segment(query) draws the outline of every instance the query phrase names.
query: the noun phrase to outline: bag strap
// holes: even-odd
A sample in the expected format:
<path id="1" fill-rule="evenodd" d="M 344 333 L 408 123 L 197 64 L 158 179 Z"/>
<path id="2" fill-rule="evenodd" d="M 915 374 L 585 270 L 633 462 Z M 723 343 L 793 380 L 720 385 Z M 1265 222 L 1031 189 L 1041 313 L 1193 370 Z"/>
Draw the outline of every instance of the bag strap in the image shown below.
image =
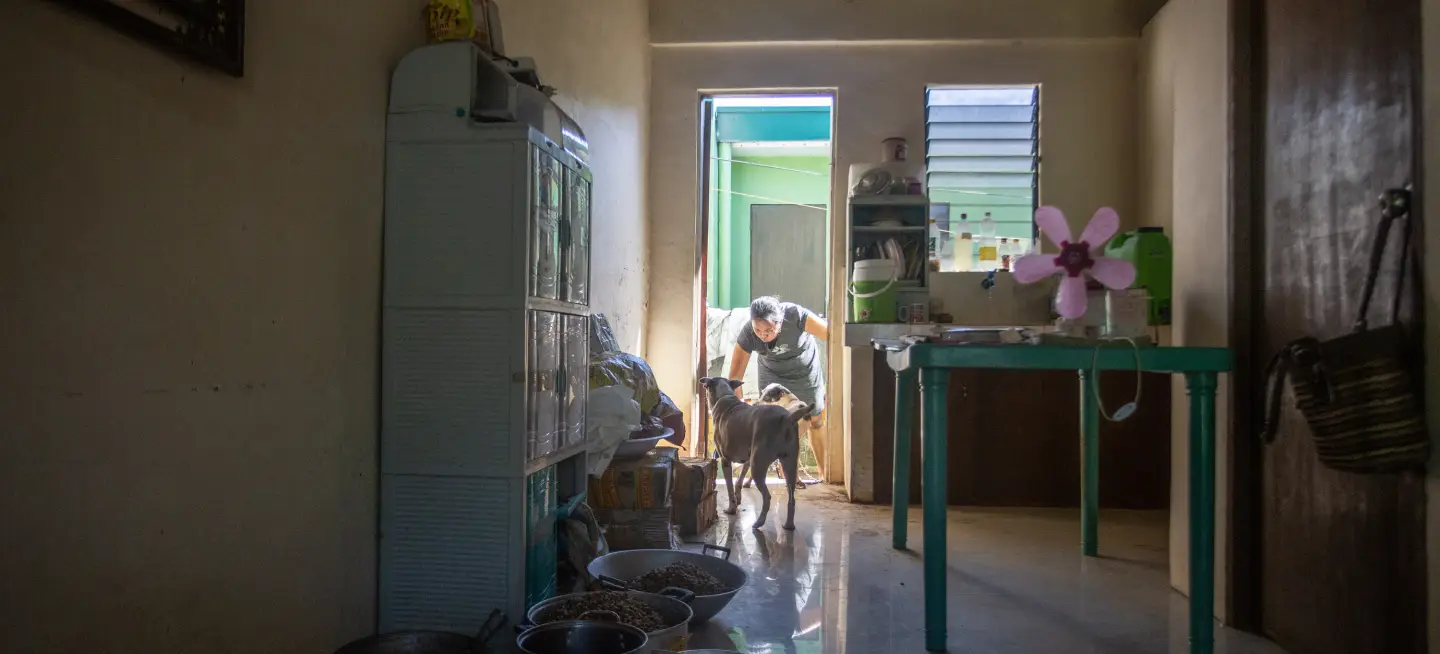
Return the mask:
<path id="1" fill-rule="evenodd" d="M 1278 431 L 1284 387 L 1292 360 L 1292 347 L 1287 345 L 1274 355 L 1267 365 L 1263 374 L 1266 386 L 1266 403 L 1264 409 L 1263 422 L 1260 436 L 1263 442 L 1269 444 L 1275 441 Z"/>
<path id="2" fill-rule="evenodd" d="M 1389 189 L 1383 193 L 1380 200 L 1381 208 L 1381 217 L 1373 243 L 1358 315 L 1353 325 L 1353 331 L 1360 332 L 1368 329 L 1368 312 L 1383 261 L 1384 254 L 1388 244 L 1390 228 L 1395 220 L 1409 215 L 1411 192 L 1408 187 L 1401 189 Z M 1399 302 L 1402 292 L 1409 246 L 1409 228 L 1408 221 L 1402 236 L 1402 257 L 1396 293 L 1392 301 L 1392 323 L 1398 320 Z"/>

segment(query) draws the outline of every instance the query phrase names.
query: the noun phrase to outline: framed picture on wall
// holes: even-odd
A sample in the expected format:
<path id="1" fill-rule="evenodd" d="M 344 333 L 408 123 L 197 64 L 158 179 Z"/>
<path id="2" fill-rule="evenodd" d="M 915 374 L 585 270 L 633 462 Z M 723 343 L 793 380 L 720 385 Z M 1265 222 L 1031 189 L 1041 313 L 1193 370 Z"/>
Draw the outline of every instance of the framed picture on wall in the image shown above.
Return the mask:
<path id="1" fill-rule="evenodd" d="M 51 0 L 86 14 L 115 29 L 182 56 L 215 68 L 236 77 L 242 77 L 244 72 L 244 0 Z"/>

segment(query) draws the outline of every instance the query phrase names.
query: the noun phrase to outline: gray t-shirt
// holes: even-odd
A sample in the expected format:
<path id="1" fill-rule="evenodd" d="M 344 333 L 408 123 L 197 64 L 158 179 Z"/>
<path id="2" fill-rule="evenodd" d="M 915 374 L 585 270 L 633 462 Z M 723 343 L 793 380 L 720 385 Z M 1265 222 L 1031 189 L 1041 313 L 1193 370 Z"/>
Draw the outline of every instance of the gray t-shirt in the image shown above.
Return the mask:
<path id="1" fill-rule="evenodd" d="M 820 346 L 814 336 L 804 330 L 813 314 L 799 304 L 781 303 L 783 319 L 775 340 L 768 343 L 762 340 L 755 334 L 752 324 L 748 322 L 742 327 L 737 343 L 746 352 L 759 355 L 758 371 L 761 388 L 771 383 L 779 383 L 785 386 L 800 399 L 812 405 L 814 412 L 818 413 L 824 406 L 824 374 L 820 359 Z"/>

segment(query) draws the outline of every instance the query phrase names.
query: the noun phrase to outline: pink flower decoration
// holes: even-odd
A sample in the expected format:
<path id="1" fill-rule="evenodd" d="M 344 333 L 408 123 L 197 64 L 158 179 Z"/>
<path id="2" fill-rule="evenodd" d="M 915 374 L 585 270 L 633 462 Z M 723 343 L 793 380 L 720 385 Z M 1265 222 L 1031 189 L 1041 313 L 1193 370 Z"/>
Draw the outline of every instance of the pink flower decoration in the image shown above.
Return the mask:
<path id="1" fill-rule="evenodd" d="M 1019 257 L 1012 266 L 1013 278 L 1020 283 L 1033 283 L 1054 274 L 1062 275 L 1055 303 L 1059 316 L 1072 319 L 1081 317 L 1086 313 L 1087 304 L 1085 276 L 1090 276 L 1109 289 L 1126 289 L 1134 282 L 1136 275 L 1135 267 L 1128 261 L 1099 256 L 1105 243 L 1117 233 L 1119 228 L 1118 214 L 1111 208 L 1104 207 L 1097 210 L 1077 241 L 1071 243 L 1071 231 L 1063 213 L 1054 206 L 1042 206 L 1035 212 L 1035 221 L 1042 231 L 1060 250 L 1059 254 L 1032 254 Z"/>

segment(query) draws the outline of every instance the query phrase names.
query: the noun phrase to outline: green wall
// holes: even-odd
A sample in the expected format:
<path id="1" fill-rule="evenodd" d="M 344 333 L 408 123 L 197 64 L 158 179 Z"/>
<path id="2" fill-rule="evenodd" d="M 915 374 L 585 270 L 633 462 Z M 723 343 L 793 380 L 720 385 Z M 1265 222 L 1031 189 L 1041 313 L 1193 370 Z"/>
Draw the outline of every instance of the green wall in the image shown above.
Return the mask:
<path id="1" fill-rule="evenodd" d="M 750 213 L 752 204 L 796 203 L 823 206 L 830 203 L 830 156 L 731 157 L 729 143 L 721 143 L 717 149 L 718 157 L 735 161 L 715 161 L 714 188 L 718 190 L 713 194 L 711 233 L 709 301 L 711 306 L 730 309 L 747 306 L 752 299 L 750 295 Z M 775 200 L 761 199 L 723 192 L 727 190 Z M 829 225 L 827 206 L 825 225 Z M 795 170 L 820 174 L 806 174 Z"/>

